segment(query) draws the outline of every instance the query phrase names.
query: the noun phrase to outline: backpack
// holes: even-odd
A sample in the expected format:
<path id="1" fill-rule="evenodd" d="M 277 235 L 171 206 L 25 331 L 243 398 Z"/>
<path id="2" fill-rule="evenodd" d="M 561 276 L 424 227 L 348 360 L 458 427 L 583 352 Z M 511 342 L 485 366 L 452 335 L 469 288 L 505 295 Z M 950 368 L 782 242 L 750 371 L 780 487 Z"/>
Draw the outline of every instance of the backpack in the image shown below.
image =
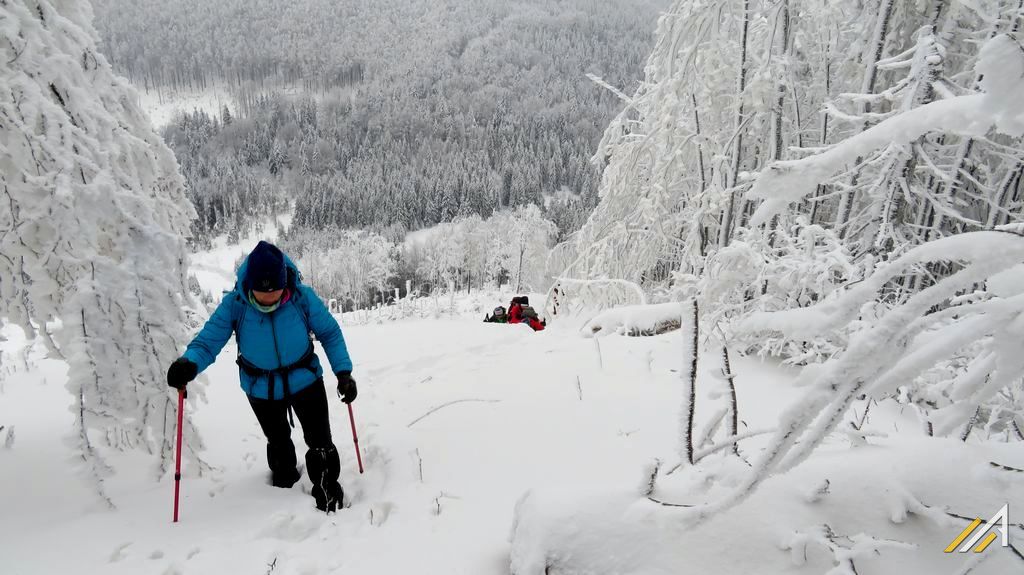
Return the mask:
<path id="1" fill-rule="evenodd" d="M 516 296 L 511 300 L 510 307 L 517 305 L 528 306 L 529 302 L 528 296 Z"/>

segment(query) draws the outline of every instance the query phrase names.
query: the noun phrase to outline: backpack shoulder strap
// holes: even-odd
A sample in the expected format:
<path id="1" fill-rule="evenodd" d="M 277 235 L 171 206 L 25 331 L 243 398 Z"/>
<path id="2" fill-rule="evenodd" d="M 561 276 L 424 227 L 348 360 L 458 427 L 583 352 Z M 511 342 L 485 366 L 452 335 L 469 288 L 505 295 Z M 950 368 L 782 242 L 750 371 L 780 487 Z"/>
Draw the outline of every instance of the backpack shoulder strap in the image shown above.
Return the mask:
<path id="1" fill-rule="evenodd" d="M 235 335 L 236 343 L 239 347 L 240 351 L 240 327 L 248 307 L 242 299 L 242 297 L 236 290 L 229 297 L 233 298 L 231 312 L 231 325 Z"/>
<path id="2" fill-rule="evenodd" d="M 289 265 L 286 269 L 287 277 L 287 283 L 292 292 L 294 301 L 299 310 L 306 329 L 307 333 L 311 333 L 310 324 L 310 314 L 309 303 L 302 289 L 302 276 L 298 269 Z"/>
<path id="3" fill-rule="evenodd" d="M 293 291 L 294 293 L 293 299 L 295 304 L 300 311 L 300 315 L 304 323 L 307 333 L 311 333 L 309 315 L 310 317 L 309 303 L 302 291 L 300 286 L 296 285 Z"/>

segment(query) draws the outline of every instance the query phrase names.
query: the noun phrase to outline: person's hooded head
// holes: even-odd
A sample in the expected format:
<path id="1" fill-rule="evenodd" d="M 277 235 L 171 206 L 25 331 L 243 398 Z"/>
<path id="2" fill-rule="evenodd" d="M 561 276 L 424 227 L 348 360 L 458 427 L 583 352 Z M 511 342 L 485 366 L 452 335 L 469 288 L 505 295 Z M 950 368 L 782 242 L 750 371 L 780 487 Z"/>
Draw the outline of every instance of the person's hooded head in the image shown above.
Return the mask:
<path id="1" fill-rule="evenodd" d="M 245 288 L 259 303 L 266 305 L 270 301 L 280 298 L 280 292 L 287 287 L 287 271 L 284 254 L 279 248 L 265 241 L 260 241 L 249 255 L 246 267 Z"/>

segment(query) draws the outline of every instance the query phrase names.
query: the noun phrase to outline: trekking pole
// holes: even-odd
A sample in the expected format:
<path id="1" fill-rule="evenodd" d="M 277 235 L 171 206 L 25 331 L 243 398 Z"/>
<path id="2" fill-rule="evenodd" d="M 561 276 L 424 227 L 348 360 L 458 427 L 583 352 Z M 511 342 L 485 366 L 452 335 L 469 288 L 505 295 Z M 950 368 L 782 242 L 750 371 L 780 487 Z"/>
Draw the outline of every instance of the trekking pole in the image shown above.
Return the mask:
<path id="1" fill-rule="evenodd" d="M 360 474 L 364 472 L 358 440 L 355 424 L 352 403 L 347 403 L 350 419 L 351 429 L 356 452 L 358 465 Z"/>
<path id="2" fill-rule="evenodd" d="M 183 423 L 183 413 L 185 394 L 185 389 L 179 389 L 178 402 L 177 435 L 175 474 L 174 503 L 173 522 L 178 522 L 179 500 L 179 494 L 181 474 L 182 425 Z"/>

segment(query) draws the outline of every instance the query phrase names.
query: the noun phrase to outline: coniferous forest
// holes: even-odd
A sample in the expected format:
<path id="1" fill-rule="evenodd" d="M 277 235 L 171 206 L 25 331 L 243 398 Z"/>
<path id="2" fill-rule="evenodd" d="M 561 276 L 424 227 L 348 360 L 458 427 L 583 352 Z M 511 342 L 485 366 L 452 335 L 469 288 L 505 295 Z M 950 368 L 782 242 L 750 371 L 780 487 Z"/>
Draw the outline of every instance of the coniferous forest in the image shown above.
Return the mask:
<path id="1" fill-rule="evenodd" d="M 486 218 L 496 211 L 531 204 L 540 205 L 563 237 L 579 228 L 596 203 L 601 168 L 590 161 L 604 128 L 622 104 L 618 97 L 590 79 L 588 74 L 627 91 L 635 89 L 653 41 L 652 24 L 669 2 L 662 0 L 596 2 L 591 0 L 539 1 L 398 1 L 343 3 L 319 0 L 291 3 L 195 0 L 171 5 L 158 1 L 100 0 L 95 3 L 97 29 L 113 65 L 142 89 L 166 96 L 222 85 L 236 101 L 218 112 L 198 110 L 178 116 L 162 133 L 178 159 L 199 218 L 193 224 L 193 244 L 203 246 L 215 235 L 236 233 L 292 205 L 298 228 L 369 228 L 397 241 L 410 231 L 474 214 Z"/>

